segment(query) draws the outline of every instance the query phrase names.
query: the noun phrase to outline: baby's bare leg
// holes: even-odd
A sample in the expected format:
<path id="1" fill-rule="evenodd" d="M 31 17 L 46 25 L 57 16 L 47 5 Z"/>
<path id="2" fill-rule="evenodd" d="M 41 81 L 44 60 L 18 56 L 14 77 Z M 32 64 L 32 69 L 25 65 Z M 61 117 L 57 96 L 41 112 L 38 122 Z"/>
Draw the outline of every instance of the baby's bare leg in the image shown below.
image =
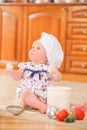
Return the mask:
<path id="1" fill-rule="evenodd" d="M 34 94 L 35 93 L 30 92 L 32 91 L 26 90 L 22 92 L 21 98 L 21 102 L 24 107 L 27 106 L 31 106 L 33 108 L 40 110 L 41 113 L 45 113 L 47 108 L 47 105 L 45 104 L 37 98 Z"/>

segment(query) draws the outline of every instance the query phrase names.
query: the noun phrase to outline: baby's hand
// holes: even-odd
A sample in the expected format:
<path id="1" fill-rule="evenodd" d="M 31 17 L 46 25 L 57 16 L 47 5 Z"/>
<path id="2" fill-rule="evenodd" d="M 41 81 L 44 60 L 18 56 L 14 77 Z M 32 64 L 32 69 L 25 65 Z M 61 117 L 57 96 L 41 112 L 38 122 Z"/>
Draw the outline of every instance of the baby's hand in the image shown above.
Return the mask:
<path id="1" fill-rule="evenodd" d="M 8 62 L 6 65 L 6 70 L 10 72 L 13 70 L 13 66 L 11 62 Z"/>
<path id="2" fill-rule="evenodd" d="M 21 69 L 17 70 L 12 70 L 10 74 L 13 79 L 16 80 L 21 80 L 21 79 L 23 75 L 23 73 Z"/>
<path id="3" fill-rule="evenodd" d="M 48 70 L 49 73 L 51 74 L 57 72 L 57 68 L 56 65 L 52 64 L 54 65 L 49 65 Z"/>
<path id="4" fill-rule="evenodd" d="M 56 82 L 61 80 L 62 79 L 62 75 L 61 74 L 58 70 L 56 66 L 57 65 L 50 65 L 48 69 L 48 71 L 53 81 L 57 81 Z"/>

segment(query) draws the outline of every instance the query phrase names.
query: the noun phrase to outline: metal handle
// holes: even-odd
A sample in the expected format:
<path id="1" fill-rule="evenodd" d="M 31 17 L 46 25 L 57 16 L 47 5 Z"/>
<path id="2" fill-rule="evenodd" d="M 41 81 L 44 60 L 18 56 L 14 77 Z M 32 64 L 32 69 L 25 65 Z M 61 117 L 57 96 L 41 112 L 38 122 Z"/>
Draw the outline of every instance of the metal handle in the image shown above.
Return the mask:
<path id="1" fill-rule="evenodd" d="M 87 30 L 83 30 L 83 34 L 87 34 Z"/>
<path id="2" fill-rule="evenodd" d="M 68 10 L 66 9 L 68 8 L 61 8 L 61 12 L 62 10 L 63 12 Z"/>
<path id="3" fill-rule="evenodd" d="M 87 48 L 85 47 L 82 48 L 83 51 L 87 51 Z"/>
<path id="4" fill-rule="evenodd" d="M 86 65 L 84 64 L 81 65 L 82 68 L 86 68 Z"/>
<path id="5" fill-rule="evenodd" d="M 87 16 L 87 12 L 86 12 L 82 15 Z"/>

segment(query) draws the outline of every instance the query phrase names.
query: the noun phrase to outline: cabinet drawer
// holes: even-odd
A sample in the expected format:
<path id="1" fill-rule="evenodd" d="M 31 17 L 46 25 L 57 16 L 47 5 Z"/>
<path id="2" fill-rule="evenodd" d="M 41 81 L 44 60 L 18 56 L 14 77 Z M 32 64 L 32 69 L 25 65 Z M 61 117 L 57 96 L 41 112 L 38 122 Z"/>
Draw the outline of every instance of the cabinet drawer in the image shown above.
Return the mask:
<path id="1" fill-rule="evenodd" d="M 70 21 L 77 22 L 87 22 L 87 6 L 72 6 L 74 7 L 69 6 L 68 11 L 68 22 L 72 22 Z"/>
<path id="2" fill-rule="evenodd" d="M 81 39 L 87 39 L 87 24 L 81 23 L 83 24 L 75 23 L 69 23 L 68 26 L 68 31 L 67 38 Z"/>
<path id="3" fill-rule="evenodd" d="M 76 73 L 81 74 L 79 73 L 83 74 L 87 74 L 87 60 L 82 59 L 80 58 L 81 59 L 74 57 L 76 58 L 72 57 L 74 58 L 67 58 L 66 63 L 66 72 Z"/>
<path id="4" fill-rule="evenodd" d="M 75 55 L 80 56 L 86 56 L 87 58 L 87 41 L 83 40 L 68 40 L 67 43 L 67 55 L 75 56 L 73 55 L 77 56 Z"/>

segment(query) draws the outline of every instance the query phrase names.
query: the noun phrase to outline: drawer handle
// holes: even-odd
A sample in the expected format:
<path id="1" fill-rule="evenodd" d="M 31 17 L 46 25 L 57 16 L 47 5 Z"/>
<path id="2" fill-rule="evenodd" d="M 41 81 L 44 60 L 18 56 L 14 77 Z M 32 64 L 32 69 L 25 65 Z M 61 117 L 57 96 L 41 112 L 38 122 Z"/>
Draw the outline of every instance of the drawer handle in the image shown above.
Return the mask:
<path id="1" fill-rule="evenodd" d="M 84 64 L 81 65 L 82 68 L 86 68 L 86 65 Z"/>
<path id="2" fill-rule="evenodd" d="M 61 11 L 66 11 L 68 9 L 64 8 L 61 8 Z"/>
<path id="3" fill-rule="evenodd" d="M 87 16 L 87 12 L 82 15 Z"/>
<path id="4" fill-rule="evenodd" d="M 87 30 L 83 30 L 83 34 L 87 34 Z"/>
<path id="5" fill-rule="evenodd" d="M 85 47 L 82 48 L 83 51 L 87 51 L 87 48 Z"/>

